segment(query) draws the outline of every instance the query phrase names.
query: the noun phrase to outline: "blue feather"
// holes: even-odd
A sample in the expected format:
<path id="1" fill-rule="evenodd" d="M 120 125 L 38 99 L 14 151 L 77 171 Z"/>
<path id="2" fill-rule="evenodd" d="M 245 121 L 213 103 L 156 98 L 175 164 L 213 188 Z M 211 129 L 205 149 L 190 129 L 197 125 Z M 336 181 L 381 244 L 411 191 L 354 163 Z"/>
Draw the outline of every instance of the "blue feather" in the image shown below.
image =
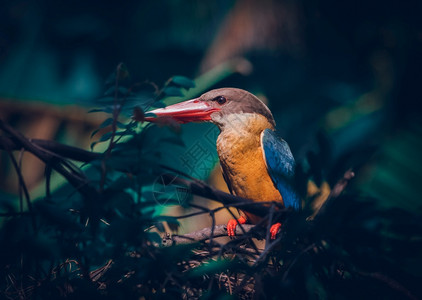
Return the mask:
<path id="1" fill-rule="evenodd" d="M 292 207 L 296 210 L 299 210 L 300 206 L 300 199 L 293 186 L 294 182 L 295 168 L 295 160 L 286 141 L 277 137 L 273 130 L 265 129 L 261 135 L 261 144 L 264 154 L 264 158 L 269 174 L 280 193 L 283 199 L 285 207 Z"/>

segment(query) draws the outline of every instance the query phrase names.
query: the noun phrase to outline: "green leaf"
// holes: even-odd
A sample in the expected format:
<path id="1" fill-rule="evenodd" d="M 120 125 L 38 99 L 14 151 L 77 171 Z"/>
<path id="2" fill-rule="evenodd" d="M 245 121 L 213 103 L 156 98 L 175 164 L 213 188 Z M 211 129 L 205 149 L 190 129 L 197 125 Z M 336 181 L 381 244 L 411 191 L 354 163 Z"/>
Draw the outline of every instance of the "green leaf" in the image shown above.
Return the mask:
<path id="1" fill-rule="evenodd" d="M 119 136 L 123 136 L 132 134 L 136 133 L 133 130 L 127 129 L 123 131 L 121 131 L 115 132 L 114 136 L 116 137 Z M 106 141 L 110 139 L 112 135 L 112 131 L 105 133 L 97 142 L 97 143 Z"/>
<path id="2" fill-rule="evenodd" d="M 106 96 L 114 96 L 115 94 L 116 89 L 115 86 L 111 86 L 104 94 Z M 128 89 L 124 87 L 118 87 L 117 92 L 118 90 L 118 94 L 123 95 L 129 94 L 128 93 Z M 105 97 L 108 101 L 113 100 L 114 102 L 114 97 Z M 99 100 L 103 99 L 105 98 L 102 98 Z"/>
<path id="3" fill-rule="evenodd" d="M 159 244 L 161 244 L 162 240 L 161 236 L 158 233 L 154 232 L 147 232 L 146 234 L 149 240 L 155 242 Z"/>
<path id="4" fill-rule="evenodd" d="M 154 101 L 156 102 L 152 103 L 151 107 L 154 108 L 162 108 L 166 106 L 162 101 Z"/>
<path id="5" fill-rule="evenodd" d="M 99 127 L 100 129 L 108 126 L 112 124 L 113 122 L 113 118 L 109 118 L 105 120 Z"/>
<path id="6" fill-rule="evenodd" d="M 165 232 L 165 228 L 163 224 L 161 223 L 156 223 L 155 225 L 158 231 L 163 232 Z"/>
<path id="7" fill-rule="evenodd" d="M 187 89 L 195 87 L 195 82 L 188 78 L 183 76 L 174 76 L 171 81 L 175 84 L 182 87 Z"/>
<path id="8" fill-rule="evenodd" d="M 95 108 L 97 109 L 92 109 L 87 112 L 88 113 L 94 113 L 101 112 L 105 112 L 105 109 L 103 108 Z"/>
<path id="9" fill-rule="evenodd" d="M 174 224 L 180 225 L 179 221 L 174 217 L 172 216 L 158 216 L 153 219 L 156 221 L 162 222 L 164 221 L 169 223 Z"/>
<path id="10" fill-rule="evenodd" d="M 125 128 L 130 129 L 131 129 L 137 126 L 138 124 L 136 122 L 132 121 L 125 125 Z"/>
<path id="11" fill-rule="evenodd" d="M 97 128 L 99 129 L 94 130 L 91 135 L 90 138 L 93 138 L 94 135 L 98 133 L 101 129 L 102 128 Z"/>
<path id="12" fill-rule="evenodd" d="M 114 134 L 117 136 L 119 136 L 132 135 L 136 133 L 134 130 L 130 129 L 127 129 L 123 131 L 119 131 Z"/>
<path id="13" fill-rule="evenodd" d="M 119 87 L 118 90 L 118 92 L 124 95 L 129 94 L 129 90 L 127 88 L 123 87 Z"/>
<path id="14" fill-rule="evenodd" d="M 133 180 L 127 176 L 126 175 L 122 175 L 111 183 L 108 188 L 109 190 L 116 191 L 121 191 L 132 186 L 133 184 Z"/>
<path id="15" fill-rule="evenodd" d="M 94 113 L 101 112 L 108 113 L 112 113 L 113 111 L 114 110 L 112 106 L 106 106 L 102 108 L 91 109 L 91 110 L 87 112 L 90 113 Z M 103 98 L 96 100 L 99 102 L 103 101 L 100 99 L 104 99 L 105 98 Z M 112 97 L 111 99 L 113 99 Z"/>
<path id="16" fill-rule="evenodd" d="M 112 132 L 108 132 L 104 134 L 99 140 L 99 142 L 103 142 L 109 140 L 111 138 L 112 134 Z"/>
<path id="17" fill-rule="evenodd" d="M 122 129 L 127 128 L 129 127 L 127 127 L 128 125 L 121 123 L 123 122 L 117 121 L 116 124 L 117 127 Z"/>
<path id="18" fill-rule="evenodd" d="M 175 97 L 183 97 L 184 95 L 180 89 L 181 88 L 173 87 L 168 87 L 164 88 L 164 91 L 163 91 L 166 96 Z"/>
<path id="19" fill-rule="evenodd" d="M 167 106 L 161 101 L 155 101 L 152 103 L 146 108 L 144 109 L 146 110 L 154 108 L 162 108 Z"/>
<path id="20" fill-rule="evenodd" d="M 108 88 L 104 94 L 105 96 L 114 95 L 115 90 L 115 86 L 110 86 L 112 87 Z M 114 99 L 113 97 L 112 99 Z"/>

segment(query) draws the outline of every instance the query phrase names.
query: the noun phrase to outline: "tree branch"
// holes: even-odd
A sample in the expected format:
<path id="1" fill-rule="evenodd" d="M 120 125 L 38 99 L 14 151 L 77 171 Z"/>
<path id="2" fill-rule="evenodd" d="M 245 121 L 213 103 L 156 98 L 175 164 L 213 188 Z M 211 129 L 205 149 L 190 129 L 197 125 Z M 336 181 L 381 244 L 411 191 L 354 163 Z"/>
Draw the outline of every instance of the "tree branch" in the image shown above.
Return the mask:
<path id="1" fill-rule="evenodd" d="M 240 209 L 258 216 L 263 217 L 268 214 L 269 208 L 268 206 L 264 206 L 262 203 L 254 201 L 253 200 L 232 195 L 216 189 L 210 186 L 199 180 L 191 181 L 185 179 L 173 174 L 164 174 L 163 177 L 166 183 L 170 183 L 184 186 L 195 195 L 203 197 L 214 200 L 221 203 L 226 206 L 234 205 Z M 288 213 L 291 209 L 283 208 L 282 204 L 278 202 L 273 202 L 276 207 L 278 208 L 277 213 Z"/>
<path id="2" fill-rule="evenodd" d="M 227 236 L 227 225 L 218 225 L 214 226 L 214 232 L 211 227 L 202 229 L 197 231 L 182 235 L 173 235 L 167 234 L 167 236 L 163 237 L 162 244 L 164 246 L 176 245 L 187 244 L 198 242 L 203 242 L 212 238 Z M 244 223 L 243 227 L 245 234 L 252 232 L 257 229 L 255 225 L 245 225 Z M 236 230 L 236 236 L 244 235 L 243 231 L 237 225 Z"/>
<path id="3" fill-rule="evenodd" d="M 47 150 L 58 154 L 63 157 L 73 160 L 84 162 L 89 162 L 102 157 L 102 153 L 92 152 L 81 149 L 76 147 L 70 146 L 53 141 L 37 139 L 28 139 L 28 141 L 39 147 L 43 148 Z M 5 150 L 20 150 L 23 146 L 20 140 L 19 140 L 4 136 L 0 136 L 0 149 Z"/>
<path id="4" fill-rule="evenodd" d="M 88 185 L 89 180 L 81 173 L 71 169 L 69 170 L 64 167 L 70 165 L 59 155 L 55 155 L 56 153 L 47 150 L 28 139 L 23 135 L 1 120 L 0 121 L 0 129 L 11 136 L 11 141 L 6 141 L 4 146 L 6 150 L 12 150 L 12 148 L 6 148 L 9 146 L 17 145 L 36 156 L 46 164 L 51 166 L 55 170 L 67 179 L 69 183 L 73 186 L 80 192 L 86 196 L 94 196 L 98 194 L 94 188 Z"/>
<path id="5" fill-rule="evenodd" d="M 84 150 L 79 148 L 66 145 L 57 142 L 37 139 L 28 139 L 0 120 L 0 128 L 12 137 L 0 136 L 0 149 L 11 150 L 19 150 L 23 148 L 39 158 L 47 164 L 52 164 L 53 168 L 69 180 L 72 185 L 79 189 L 86 185 L 86 181 L 65 169 L 49 152 L 68 159 L 84 162 L 90 162 L 96 159 L 100 159 L 103 154 Z M 234 205 L 243 210 L 254 214 L 263 218 L 268 213 L 269 207 L 257 202 L 244 198 L 232 195 L 216 189 L 199 180 L 192 179 L 191 181 L 180 177 L 179 175 L 169 174 L 164 174 L 163 178 L 166 182 L 185 186 L 195 195 L 214 200 L 221 203 L 226 206 Z M 278 208 L 277 213 L 290 211 L 290 209 L 285 209 L 278 201 L 273 204 Z M 171 170 L 177 174 L 181 173 L 176 170 Z"/>

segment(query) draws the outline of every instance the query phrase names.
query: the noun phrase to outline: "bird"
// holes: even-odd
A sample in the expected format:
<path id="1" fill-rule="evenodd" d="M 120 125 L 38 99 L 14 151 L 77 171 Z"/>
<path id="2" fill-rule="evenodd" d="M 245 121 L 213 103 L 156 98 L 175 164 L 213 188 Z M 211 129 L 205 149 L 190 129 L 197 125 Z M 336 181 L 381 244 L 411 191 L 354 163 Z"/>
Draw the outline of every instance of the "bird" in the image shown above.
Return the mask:
<path id="1" fill-rule="evenodd" d="M 146 113 L 144 120 L 150 122 L 158 122 L 163 118 L 170 118 L 178 123 L 201 122 L 210 122 L 218 126 L 220 131 L 216 143 L 217 151 L 223 176 L 231 194 L 256 201 L 273 201 L 281 203 L 286 208 L 300 209 L 300 198 L 294 188 L 295 160 L 287 142 L 277 136 L 275 132 L 276 125 L 272 114 L 268 107 L 257 97 L 246 90 L 235 88 L 221 88 L 208 91 L 197 98 L 153 110 Z M 237 225 L 246 223 L 257 224 L 261 218 L 248 212 L 239 210 L 240 218 L 228 220 L 227 227 L 228 236 L 234 237 Z M 281 227 L 281 223 L 271 224 L 270 233 L 271 239 L 275 239 Z"/>

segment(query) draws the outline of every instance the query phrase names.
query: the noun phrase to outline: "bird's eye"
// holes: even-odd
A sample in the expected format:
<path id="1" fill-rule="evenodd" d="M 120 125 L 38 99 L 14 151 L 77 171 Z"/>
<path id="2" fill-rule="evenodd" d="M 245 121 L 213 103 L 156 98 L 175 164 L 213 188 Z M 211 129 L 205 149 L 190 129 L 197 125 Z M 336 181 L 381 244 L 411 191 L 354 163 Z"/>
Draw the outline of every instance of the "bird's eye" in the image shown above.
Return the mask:
<path id="1" fill-rule="evenodd" d="M 226 103 L 227 100 L 226 99 L 224 96 L 219 96 L 213 99 L 213 100 L 217 102 L 217 103 L 221 105 L 225 103 Z"/>

